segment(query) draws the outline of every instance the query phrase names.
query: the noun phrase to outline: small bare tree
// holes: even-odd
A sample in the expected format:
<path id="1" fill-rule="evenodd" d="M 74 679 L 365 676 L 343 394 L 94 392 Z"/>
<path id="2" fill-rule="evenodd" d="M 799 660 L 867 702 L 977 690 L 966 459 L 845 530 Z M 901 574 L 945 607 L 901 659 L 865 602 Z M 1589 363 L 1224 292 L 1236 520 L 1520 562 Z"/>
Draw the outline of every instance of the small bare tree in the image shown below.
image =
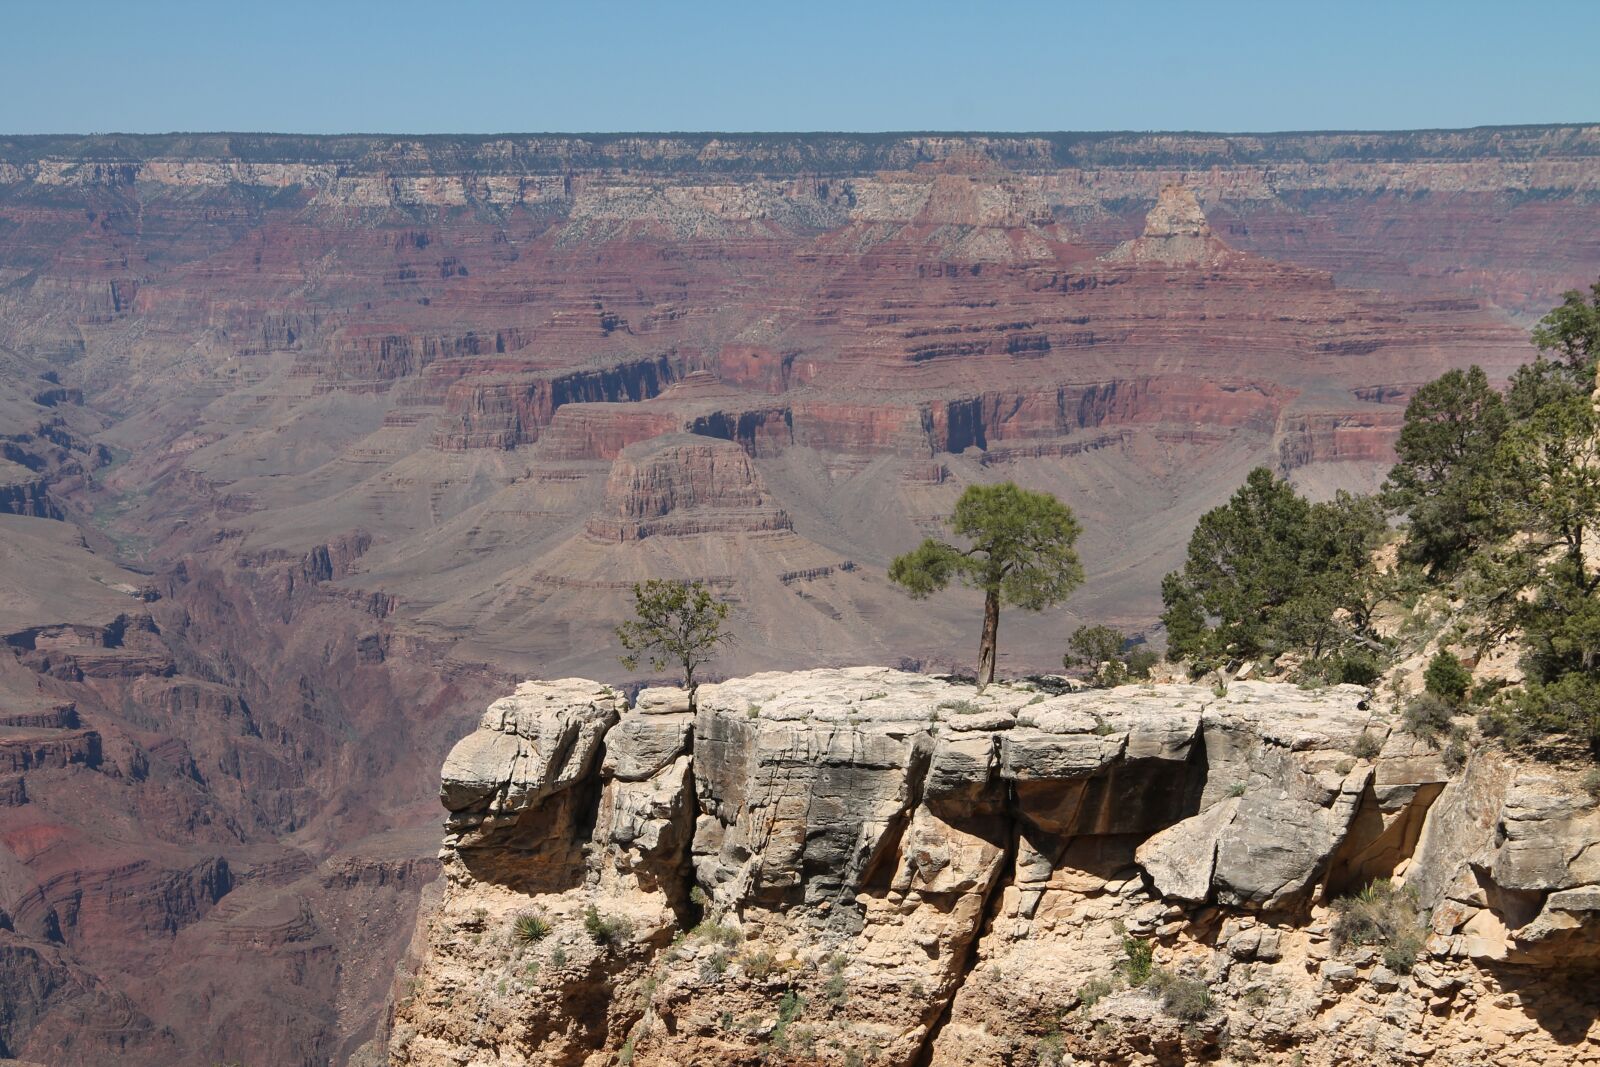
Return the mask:
<path id="1" fill-rule="evenodd" d="M 673 663 L 682 670 L 691 710 L 696 709 L 697 671 L 714 656 L 719 646 L 731 637 L 723 628 L 728 612 L 728 604 L 716 598 L 702 581 L 680 582 L 651 579 L 633 586 L 635 618 L 616 627 L 616 636 L 626 651 L 620 661 L 630 670 L 636 669 L 642 658 L 658 671 Z"/>

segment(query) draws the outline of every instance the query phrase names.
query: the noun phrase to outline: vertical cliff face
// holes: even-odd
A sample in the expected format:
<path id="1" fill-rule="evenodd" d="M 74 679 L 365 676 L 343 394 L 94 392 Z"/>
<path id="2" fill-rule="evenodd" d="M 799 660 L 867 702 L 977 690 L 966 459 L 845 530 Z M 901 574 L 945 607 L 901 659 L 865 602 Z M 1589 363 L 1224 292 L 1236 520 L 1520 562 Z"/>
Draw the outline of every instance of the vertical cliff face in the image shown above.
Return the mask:
<path id="1" fill-rule="evenodd" d="M 595 682 L 528 683 L 493 707 L 445 763 L 442 799 L 449 813 L 443 901 L 419 926 L 417 971 L 398 985 L 389 1050 L 395 1064 L 796 1063 L 995 1064 L 1259 1062 L 1452 1064 L 1600 1062 L 1600 995 L 1586 978 L 1599 963 L 1600 807 L 1553 771 L 1524 768 L 1484 752 L 1453 772 L 1425 745 L 1395 731 L 1354 686 L 1310 692 L 1268 683 L 1236 683 L 1225 697 L 1181 684 L 1057 696 L 1002 685 L 985 693 L 879 668 L 754 676 L 704 688 L 694 715 L 676 690 L 646 690 L 634 707 Z M 1381 932 L 1353 924 L 1352 916 L 1379 916 Z"/>

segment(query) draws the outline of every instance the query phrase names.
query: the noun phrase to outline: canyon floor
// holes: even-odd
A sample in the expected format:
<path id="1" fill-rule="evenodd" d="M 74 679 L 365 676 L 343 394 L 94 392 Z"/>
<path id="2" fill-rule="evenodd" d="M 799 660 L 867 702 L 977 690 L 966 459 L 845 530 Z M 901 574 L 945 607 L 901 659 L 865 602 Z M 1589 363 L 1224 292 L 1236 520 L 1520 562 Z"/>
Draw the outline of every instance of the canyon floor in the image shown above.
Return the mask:
<path id="1" fill-rule="evenodd" d="M 910 608 L 884 576 L 890 558 L 934 531 L 966 484 L 1005 479 L 1058 494 L 1080 517 L 1087 583 L 1063 609 L 1002 619 L 1002 674 L 1057 669 L 1066 634 L 1082 621 L 1115 624 L 1158 643 L 1158 587 L 1198 517 L 1264 463 L 1317 495 L 1378 484 L 1409 393 L 1447 368 L 1479 362 L 1498 380 L 1531 355 L 1526 330 L 1563 292 L 1600 277 L 1600 128 L 1560 126 L 1382 134 L 493 138 L 114 137 L 0 138 L 0 951 L 0 1054 L 55 1064 L 342 1064 L 373 1052 L 424 887 L 437 879 L 439 763 L 490 701 L 525 679 L 586 674 L 636 686 L 663 679 L 619 674 L 611 631 L 641 577 L 700 577 L 733 603 L 736 641 L 715 666 L 721 676 L 877 661 L 931 672 L 971 667 L 977 600 L 956 592 Z"/>

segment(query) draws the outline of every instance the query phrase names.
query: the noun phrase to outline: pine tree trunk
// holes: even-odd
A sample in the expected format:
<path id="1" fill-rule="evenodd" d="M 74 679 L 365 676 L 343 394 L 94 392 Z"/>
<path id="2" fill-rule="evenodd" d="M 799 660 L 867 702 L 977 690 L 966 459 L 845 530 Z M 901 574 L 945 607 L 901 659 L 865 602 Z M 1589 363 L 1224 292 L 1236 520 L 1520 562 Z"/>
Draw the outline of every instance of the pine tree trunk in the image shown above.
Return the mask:
<path id="1" fill-rule="evenodd" d="M 983 627 L 977 676 L 977 683 L 979 692 L 994 680 L 996 661 L 997 634 L 1000 608 L 997 590 L 986 591 Z"/>

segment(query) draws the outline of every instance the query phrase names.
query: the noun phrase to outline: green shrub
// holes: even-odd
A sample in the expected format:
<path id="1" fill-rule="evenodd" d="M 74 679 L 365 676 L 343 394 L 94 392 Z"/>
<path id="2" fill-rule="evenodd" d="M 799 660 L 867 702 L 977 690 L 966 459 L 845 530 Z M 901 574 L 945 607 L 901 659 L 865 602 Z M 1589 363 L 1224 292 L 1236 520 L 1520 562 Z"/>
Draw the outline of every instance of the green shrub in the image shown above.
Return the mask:
<path id="1" fill-rule="evenodd" d="M 1397 888 L 1388 879 L 1379 879 L 1354 894 L 1340 898 L 1332 904 L 1336 918 L 1330 933 L 1330 942 L 1335 952 L 1340 952 L 1349 946 L 1372 946 L 1379 949 L 1385 964 L 1392 972 L 1409 974 L 1426 940 L 1427 932 L 1422 920 L 1414 891 L 1409 888 Z"/>
<path id="2" fill-rule="evenodd" d="M 941 702 L 937 707 L 938 710 L 947 710 L 963 715 L 980 713 L 986 709 L 982 706 L 973 701 L 965 699 L 959 699 Z"/>
<path id="3" fill-rule="evenodd" d="M 563 947 L 557 946 L 552 952 L 550 958 L 551 965 L 558 969 L 565 966 L 568 961 L 567 953 Z"/>
<path id="4" fill-rule="evenodd" d="M 804 1011 L 806 1001 L 791 989 L 779 999 L 777 1021 L 771 1033 L 770 1042 L 774 1048 L 785 1051 L 788 1047 L 788 1031 L 790 1026 Z"/>
<path id="5" fill-rule="evenodd" d="M 1366 760 L 1371 760 L 1377 757 L 1382 749 L 1382 742 L 1379 737 L 1369 732 L 1364 731 L 1357 739 L 1352 749 L 1352 754 L 1359 759 Z"/>
<path id="6" fill-rule="evenodd" d="M 1088 672 L 1088 682 L 1098 687 L 1115 687 L 1127 679 L 1128 669 L 1121 652 L 1128 639 L 1119 630 L 1103 625 L 1079 626 L 1068 638 L 1068 650 L 1063 657 L 1063 667 L 1067 669 L 1081 668 Z"/>
<path id="7" fill-rule="evenodd" d="M 1320 682 L 1332 685 L 1343 684 L 1372 685 L 1382 674 L 1385 664 L 1376 653 L 1365 649 L 1353 649 L 1306 661 L 1297 672 L 1301 683 Z"/>
<path id="8" fill-rule="evenodd" d="M 1160 998 L 1163 1010 L 1176 1018 L 1189 1022 L 1197 1021 L 1206 1017 L 1211 1009 L 1211 998 L 1208 986 L 1204 982 L 1180 976 L 1164 969 L 1153 969 L 1146 986 Z"/>
<path id="9" fill-rule="evenodd" d="M 741 942 L 744 936 L 738 928 L 720 924 L 708 918 L 696 925 L 690 932 L 691 937 L 730 947 L 735 946 Z"/>
<path id="10" fill-rule="evenodd" d="M 803 1059 L 814 1059 L 816 1055 L 818 1038 L 814 1028 L 807 1026 L 794 1027 L 792 1032 L 791 1043 L 797 1055 Z"/>
<path id="11" fill-rule="evenodd" d="M 718 949 L 701 961 L 700 970 L 700 979 L 705 982 L 711 982 L 725 974 L 732 960 L 732 954 L 726 949 Z"/>
<path id="12" fill-rule="evenodd" d="M 833 954 L 826 962 L 827 977 L 823 986 L 823 996 L 827 1003 L 835 1007 L 842 1006 L 848 998 L 848 985 L 844 973 L 848 963 L 846 957 L 841 954 Z"/>
<path id="13" fill-rule="evenodd" d="M 1041 1036 L 1035 1047 L 1035 1062 L 1038 1067 L 1060 1067 L 1066 1062 L 1065 1043 L 1064 1037 L 1058 1029 Z"/>
<path id="14" fill-rule="evenodd" d="M 1432 657 L 1424 674 L 1425 690 L 1454 706 L 1460 705 L 1472 684 L 1472 675 L 1457 657 L 1447 650 L 1440 650 Z"/>
<path id="15" fill-rule="evenodd" d="M 1456 706 L 1443 697 L 1430 690 L 1414 697 L 1408 701 L 1402 714 L 1402 726 L 1408 733 L 1428 741 L 1435 741 L 1449 730 Z"/>
<path id="16" fill-rule="evenodd" d="M 1581 786 L 1593 800 L 1600 801 L 1600 768 L 1594 768 L 1587 771 L 1581 779 Z"/>
<path id="17" fill-rule="evenodd" d="M 771 951 L 763 950 L 742 957 L 742 963 L 745 973 L 752 978 L 758 980 L 764 980 L 777 970 L 777 958 Z"/>
<path id="18" fill-rule="evenodd" d="M 1092 1007 L 1100 1000 L 1114 991 L 1114 985 L 1110 980 L 1102 978 L 1096 978 L 1087 983 L 1077 991 L 1077 995 L 1081 1004 L 1085 1007 Z"/>
<path id="19" fill-rule="evenodd" d="M 1141 680 L 1149 678 L 1152 670 L 1159 661 L 1159 656 L 1152 650 L 1144 646 L 1139 646 L 1129 651 L 1124 658 L 1128 674 L 1130 678 Z"/>
<path id="20" fill-rule="evenodd" d="M 633 1061 L 638 1040 L 645 1028 L 645 1023 L 642 1019 L 631 1029 L 627 1038 L 619 1050 L 617 1060 L 618 1067 L 628 1067 Z"/>
<path id="21" fill-rule="evenodd" d="M 631 923 L 625 917 L 602 916 L 594 904 L 590 904 L 585 911 L 584 922 L 585 930 L 595 943 L 609 947 L 613 946 L 625 939 L 632 929 Z"/>
<path id="22" fill-rule="evenodd" d="M 1152 941 L 1125 935 L 1121 944 L 1126 957 L 1120 968 L 1130 986 L 1137 987 L 1146 983 L 1152 972 L 1154 945 Z"/>
<path id="23" fill-rule="evenodd" d="M 540 941 L 551 932 L 551 924 L 540 915 L 535 913 L 521 913 L 513 920 L 513 939 L 522 944 L 531 944 Z"/>

